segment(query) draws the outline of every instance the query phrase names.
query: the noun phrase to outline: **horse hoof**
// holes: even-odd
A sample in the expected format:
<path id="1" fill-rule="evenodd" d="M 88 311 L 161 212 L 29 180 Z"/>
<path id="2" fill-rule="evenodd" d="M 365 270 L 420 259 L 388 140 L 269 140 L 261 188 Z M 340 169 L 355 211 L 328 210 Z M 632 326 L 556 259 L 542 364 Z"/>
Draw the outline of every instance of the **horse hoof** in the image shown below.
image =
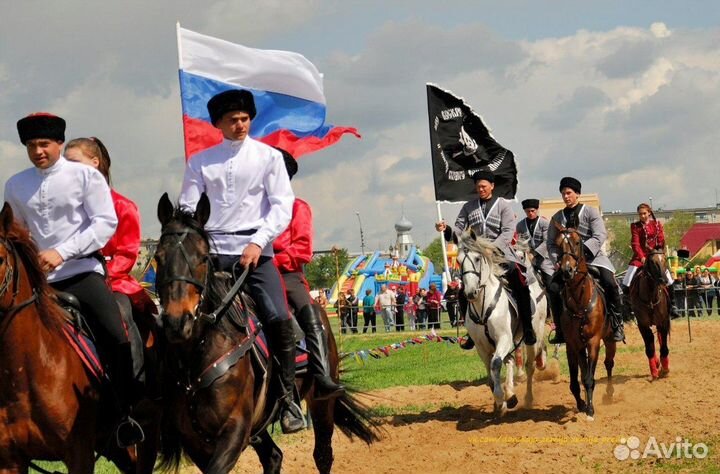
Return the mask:
<path id="1" fill-rule="evenodd" d="M 587 421 L 592 421 L 590 422 L 594 421 L 594 416 L 590 415 L 587 415 Z"/>
<path id="2" fill-rule="evenodd" d="M 498 418 L 502 418 L 507 412 L 507 404 L 508 403 L 504 402 L 500 405 L 495 405 L 495 416 Z"/>
<path id="3" fill-rule="evenodd" d="M 509 409 L 513 409 L 517 406 L 518 402 L 518 399 L 516 395 L 514 393 L 506 402 L 507 406 Z"/>

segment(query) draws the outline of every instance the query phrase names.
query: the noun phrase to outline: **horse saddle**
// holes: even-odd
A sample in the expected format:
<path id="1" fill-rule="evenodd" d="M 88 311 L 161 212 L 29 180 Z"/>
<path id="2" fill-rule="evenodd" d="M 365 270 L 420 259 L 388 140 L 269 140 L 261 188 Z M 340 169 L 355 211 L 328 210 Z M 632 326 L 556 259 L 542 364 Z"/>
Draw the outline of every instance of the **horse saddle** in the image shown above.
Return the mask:
<path id="1" fill-rule="evenodd" d="M 62 326 L 62 330 L 64 337 L 77 354 L 82 362 L 89 375 L 99 382 L 101 382 L 106 379 L 107 375 L 100 360 L 94 338 L 80 310 L 81 306 L 79 301 L 74 295 L 65 292 L 55 291 L 55 296 L 59 305 L 64 311 L 65 319 Z"/>
<path id="2" fill-rule="evenodd" d="M 254 343 L 255 351 L 253 351 L 257 356 L 260 364 L 266 367 L 270 359 L 270 351 L 268 341 L 257 316 L 257 310 L 255 302 L 245 291 L 241 291 L 237 298 L 247 314 L 247 323 L 249 333 L 258 332 Z M 296 344 L 296 369 L 304 369 L 308 364 L 308 352 L 304 333 L 299 324 L 296 318 L 292 318 Z M 214 277 L 231 281 L 233 277 L 229 272 L 216 272 Z M 234 324 L 242 326 L 245 322 L 234 320 Z M 233 318 L 233 313 L 228 311 L 228 317 Z M 260 326 L 259 330 L 256 329 Z"/>

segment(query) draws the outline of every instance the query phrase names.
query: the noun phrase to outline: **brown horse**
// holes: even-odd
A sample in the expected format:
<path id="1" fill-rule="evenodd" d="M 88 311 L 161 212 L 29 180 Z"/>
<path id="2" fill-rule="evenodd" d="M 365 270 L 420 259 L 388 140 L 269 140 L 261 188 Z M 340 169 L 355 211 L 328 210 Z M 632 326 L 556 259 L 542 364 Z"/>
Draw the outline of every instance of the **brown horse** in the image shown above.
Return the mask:
<path id="1" fill-rule="evenodd" d="M 0 213 L 0 373 L 0 473 L 26 473 L 33 459 L 63 461 L 71 473 L 93 473 L 96 458 L 93 451 L 100 451 L 126 472 L 136 471 L 137 466 L 143 466 L 138 472 L 152 472 L 156 453 L 152 448 L 154 439 L 148 439 L 149 451 L 141 446 L 136 454 L 114 447 L 109 428 L 101 414 L 109 410 L 101 410 L 100 385 L 89 376 L 80 358 L 62 333 L 66 314 L 58 305 L 38 263 L 38 251 L 27 230 L 14 222 L 12 208 L 6 203 Z"/>
<path id="2" fill-rule="evenodd" d="M 669 359 L 668 336 L 670 332 L 670 300 L 671 296 L 668 290 L 666 278 L 667 264 L 665 253 L 659 248 L 649 253 L 642 268 L 635 277 L 630 288 L 630 301 L 638 323 L 638 327 L 645 345 L 645 352 L 649 362 L 650 372 L 653 379 L 669 375 Z M 660 361 L 657 357 L 652 329 L 653 324 L 656 328 L 658 341 L 660 349 Z"/>
<path id="3" fill-rule="evenodd" d="M 594 418 L 593 395 L 595 383 L 595 373 L 601 341 L 605 342 L 605 358 L 604 362 L 608 376 L 606 399 L 610 401 L 614 392 L 612 377 L 616 344 L 613 338 L 611 325 L 605 315 L 606 303 L 600 285 L 590 273 L 591 269 L 586 262 L 583 251 L 583 244 L 580 236 L 575 229 L 562 227 L 555 222 L 558 232 L 555 243 L 562 251 L 558 270 L 565 282 L 563 291 L 564 309 L 561 322 L 566 342 L 566 348 L 570 377 L 570 389 L 576 400 L 578 411 L 586 413 L 590 420 Z M 581 399 L 578 378 L 578 365 L 585 390 L 586 400 Z"/>
<path id="4" fill-rule="evenodd" d="M 169 344 L 167 349 L 166 412 L 162 434 L 161 467 L 177 470 L 183 450 L 203 472 L 222 473 L 231 471 L 243 450 L 250 444 L 254 447 L 266 472 L 280 472 L 283 454 L 269 435 L 267 428 L 274 418 L 276 410 L 273 400 L 272 363 L 266 366 L 260 363 L 254 343 L 259 334 L 253 328 L 245 310 L 229 290 L 230 283 L 214 273 L 209 253 L 209 237 L 203 228 L 210 214 L 209 200 L 203 193 L 194 214 L 175 209 L 165 193 L 158 203 L 158 216 L 162 226 L 162 233 L 156 252 L 158 290 L 163 311 L 163 322 Z M 356 435 L 368 444 L 378 439 L 375 423 L 370 420 L 364 408 L 349 393 L 339 398 L 321 401 L 313 399 L 313 377 L 298 374 L 297 389 L 310 407 L 315 437 L 314 459 L 319 472 L 330 472 L 333 460 L 331 440 L 335 424 L 348 436 Z M 338 353 L 325 314 L 322 322 L 329 334 L 330 362 L 334 379 L 338 379 Z"/>

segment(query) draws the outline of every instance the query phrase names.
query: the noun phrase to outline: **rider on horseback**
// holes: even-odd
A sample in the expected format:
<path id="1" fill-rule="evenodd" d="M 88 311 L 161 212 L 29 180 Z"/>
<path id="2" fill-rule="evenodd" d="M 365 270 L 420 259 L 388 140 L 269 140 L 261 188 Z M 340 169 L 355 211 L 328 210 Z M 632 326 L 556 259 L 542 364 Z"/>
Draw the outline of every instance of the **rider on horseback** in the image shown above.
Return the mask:
<path id="1" fill-rule="evenodd" d="M 322 322 L 322 309 L 315 303 L 309 293 L 309 285 L 302 270 L 312 257 L 312 240 L 313 236 L 312 219 L 312 210 L 308 203 L 296 197 L 293 204 L 291 222 L 287 229 L 273 241 L 274 262 L 284 280 L 286 296 L 298 322 L 305 333 L 310 357 L 310 368 L 314 372 L 315 386 L 315 401 L 341 396 L 344 392 L 344 387 L 336 383 L 331 377 L 330 365 L 328 355 L 328 328 L 324 328 Z M 278 149 L 283 155 L 288 176 L 292 180 L 298 169 L 297 160 L 285 150 Z"/>
<path id="2" fill-rule="evenodd" d="M 661 249 L 665 247 L 665 237 L 662 223 L 655 218 L 652 208 L 646 203 L 641 203 L 637 208 L 639 219 L 640 220 L 631 224 L 631 247 L 633 251 L 633 255 L 625 275 L 622 282 L 624 295 L 629 295 L 630 287 L 638 269 L 644 265 L 647 254 L 651 252 L 655 249 Z M 680 317 L 673 298 L 669 296 L 668 301 L 670 305 L 670 313 L 673 318 Z M 671 288 L 674 281 L 669 270 L 666 270 L 667 285 Z"/>
<path id="3" fill-rule="evenodd" d="M 223 142 L 197 154 L 187 164 L 179 202 L 182 207 L 194 210 L 203 192 L 210 199 L 211 213 L 205 228 L 211 236 L 211 250 L 216 270 L 231 271 L 236 263 L 251 270 L 246 278 L 249 294 L 254 301 L 274 353 L 280 364 L 281 406 L 281 426 L 284 433 L 291 433 L 304 429 L 304 420 L 300 408 L 294 401 L 295 363 L 295 343 L 294 330 L 281 278 L 273 262 L 272 241 L 285 230 L 291 219 L 294 197 L 281 152 L 251 138 L 249 133 L 256 111 L 253 95 L 249 91 L 233 89 L 219 93 L 209 100 L 207 106 L 212 124 L 222 132 Z"/>
<path id="4" fill-rule="evenodd" d="M 62 118 L 46 113 L 36 113 L 19 120 L 17 126 L 21 143 L 25 145 L 30 160 L 34 166 L 11 177 L 5 185 L 5 200 L 11 204 L 17 219 L 27 226 L 40 250 L 39 256 L 41 267 L 48 273 L 47 280 L 54 289 L 70 293 L 80 301 L 81 308 L 98 340 L 98 348 L 107 363 L 122 418 L 117 435 L 118 445 L 127 446 L 142 441 L 144 436 L 140 427 L 129 415 L 133 398 L 134 377 L 130 346 L 115 299 L 105 281 L 103 265 L 96 253 L 112 238 L 118 223 L 108 185 L 102 175 L 93 168 L 66 160 L 61 154 L 64 141 L 65 122 Z"/>
<path id="5" fill-rule="evenodd" d="M 446 225 L 444 221 L 438 222 L 435 226 L 437 231 L 444 232 L 445 241 L 453 241 L 453 231 L 458 235 L 463 232 L 466 227 L 471 227 L 477 236 L 491 240 L 498 249 L 502 251 L 507 261 L 506 277 L 513 294 L 517 301 L 519 315 L 523 325 L 525 344 L 532 345 L 536 343 L 536 338 L 532 324 L 530 292 L 524 274 L 524 269 L 518 260 L 511 245 L 515 230 L 515 216 L 509 201 L 503 198 L 493 196 L 495 176 L 492 172 L 483 170 L 474 173 L 472 177 L 475 183 L 478 199 L 467 202 L 462 208 L 455 222 L 454 229 Z M 474 344 L 469 336 L 463 347 L 467 349 L 472 348 Z M 465 299 L 464 291 L 460 295 L 461 301 Z M 461 308 L 467 307 L 467 303 L 463 302 Z"/>
<path id="6" fill-rule="evenodd" d="M 608 311 L 611 318 L 614 341 L 624 341 L 624 336 L 620 292 L 614 276 L 614 267 L 601 248 L 607 237 L 606 228 L 598 210 L 592 207 L 579 203 L 579 198 L 581 191 L 581 182 L 573 177 L 565 177 L 560 181 L 559 190 L 566 207 L 553 215 L 552 220 L 563 227 L 575 229 L 582 239 L 584 255 L 587 263 L 599 272 L 599 280 L 608 301 Z M 565 342 L 560 323 L 560 319 L 564 304 L 561 293 L 564 283 L 560 272 L 556 272 L 548 288 L 555 326 L 555 336 L 549 342 L 553 344 L 560 344 Z M 562 251 L 557 245 L 555 241 L 558 231 L 556 225 L 551 225 L 548 230 L 547 243 L 550 256 L 557 267 Z"/>
<path id="7" fill-rule="evenodd" d="M 538 215 L 538 211 L 540 203 L 538 199 L 526 199 L 521 202 L 526 216 L 517 223 L 516 230 L 520 239 L 527 241 L 535 257 L 533 261 L 533 266 L 541 278 L 544 288 L 548 287 L 554 273 L 554 268 L 549 256 L 547 248 L 547 234 L 549 226 L 549 221 L 544 217 Z"/>

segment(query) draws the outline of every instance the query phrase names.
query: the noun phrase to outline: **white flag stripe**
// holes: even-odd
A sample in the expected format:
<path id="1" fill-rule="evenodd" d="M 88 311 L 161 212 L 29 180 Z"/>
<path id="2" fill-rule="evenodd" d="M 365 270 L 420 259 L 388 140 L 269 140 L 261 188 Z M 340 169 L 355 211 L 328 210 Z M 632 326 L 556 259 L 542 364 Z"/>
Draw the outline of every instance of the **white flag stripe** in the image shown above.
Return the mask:
<path id="1" fill-rule="evenodd" d="M 179 28 L 181 47 L 181 63 L 183 71 L 237 86 L 278 93 L 300 98 L 326 105 L 323 89 L 323 76 L 312 63 L 300 54 L 286 51 L 253 49 L 216 38 L 200 34 L 183 28 Z"/>

